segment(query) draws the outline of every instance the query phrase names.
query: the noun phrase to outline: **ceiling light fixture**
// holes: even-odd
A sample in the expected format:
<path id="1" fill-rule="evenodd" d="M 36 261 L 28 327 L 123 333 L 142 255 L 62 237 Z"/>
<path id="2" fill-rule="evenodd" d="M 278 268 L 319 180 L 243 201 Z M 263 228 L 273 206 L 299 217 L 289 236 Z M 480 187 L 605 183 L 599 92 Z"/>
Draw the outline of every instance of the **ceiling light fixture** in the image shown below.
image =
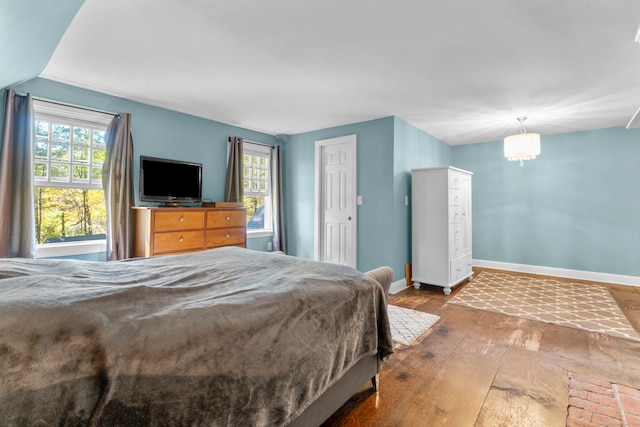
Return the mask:
<path id="1" fill-rule="evenodd" d="M 540 135 L 536 133 L 527 133 L 523 123 L 527 117 L 518 117 L 517 119 L 520 123 L 520 133 L 515 135 L 509 136 L 504 138 L 504 156 L 510 161 L 520 161 L 520 167 L 524 165 L 523 160 L 534 160 L 540 153 Z"/>
<path id="2" fill-rule="evenodd" d="M 640 43 L 640 25 L 639 27 L 634 40 L 636 41 L 634 42 Z"/>

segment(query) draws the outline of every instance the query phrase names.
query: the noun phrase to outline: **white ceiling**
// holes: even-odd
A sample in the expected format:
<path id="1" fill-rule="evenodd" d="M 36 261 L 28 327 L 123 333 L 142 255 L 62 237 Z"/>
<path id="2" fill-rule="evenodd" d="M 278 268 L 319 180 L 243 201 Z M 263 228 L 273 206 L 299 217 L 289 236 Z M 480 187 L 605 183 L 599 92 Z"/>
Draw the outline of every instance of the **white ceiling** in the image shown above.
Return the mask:
<path id="1" fill-rule="evenodd" d="M 640 22 L 640 1 L 636 0 L 356 0 L 109 0 L 86 0 L 67 30 L 41 77 L 270 134 L 292 134 L 394 115 L 452 145 L 498 140 L 518 131 L 517 116 L 528 116 L 527 130 L 545 135 L 626 125 L 640 105 L 640 44 L 634 41 Z"/>

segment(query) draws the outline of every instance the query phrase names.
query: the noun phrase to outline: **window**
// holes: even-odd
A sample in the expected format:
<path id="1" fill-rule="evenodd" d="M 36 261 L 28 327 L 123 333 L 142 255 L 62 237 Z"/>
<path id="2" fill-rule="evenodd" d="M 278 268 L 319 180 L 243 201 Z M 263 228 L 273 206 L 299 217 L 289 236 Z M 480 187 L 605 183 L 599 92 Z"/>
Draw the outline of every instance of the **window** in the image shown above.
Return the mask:
<path id="1" fill-rule="evenodd" d="M 34 104 L 36 122 L 35 127 L 34 158 L 34 202 L 36 225 L 36 239 L 38 256 L 70 255 L 97 251 L 87 248 L 87 241 L 101 240 L 103 249 L 106 230 L 106 212 L 102 187 L 102 166 L 106 156 L 105 131 L 113 116 L 66 105 L 61 105 L 35 99 Z M 75 246 L 77 251 L 69 250 L 69 246 Z M 59 248 L 52 251 L 51 246 Z"/>
<path id="2" fill-rule="evenodd" d="M 244 177 L 243 185 L 244 187 L 244 204 L 247 210 L 247 228 L 248 234 L 255 237 L 259 236 L 272 234 L 271 203 L 271 147 L 244 141 L 243 149 Z"/>

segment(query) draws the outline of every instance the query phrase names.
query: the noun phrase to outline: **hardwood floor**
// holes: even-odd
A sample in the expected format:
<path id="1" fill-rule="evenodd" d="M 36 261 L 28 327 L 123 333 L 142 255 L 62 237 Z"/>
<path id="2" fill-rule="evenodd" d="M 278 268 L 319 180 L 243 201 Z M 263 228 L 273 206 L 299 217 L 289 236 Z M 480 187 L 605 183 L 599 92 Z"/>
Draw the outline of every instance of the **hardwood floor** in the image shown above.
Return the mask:
<path id="1" fill-rule="evenodd" d="M 455 288 L 450 296 L 444 296 L 440 287 L 408 288 L 390 297 L 390 303 L 438 315 L 440 319 L 423 338 L 409 346 L 399 346 L 380 374 L 380 389 L 376 394 L 366 386 L 329 419 L 322 426 L 544 426 L 567 426 L 567 409 L 569 405 L 569 373 L 584 374 L 629 387 L 640 388 L 640 342 L 632 341 L 446 303 L 465 285 Z M 607 285 L 612 295 L 636 331 L 640 332 L 640 287 Z"/>

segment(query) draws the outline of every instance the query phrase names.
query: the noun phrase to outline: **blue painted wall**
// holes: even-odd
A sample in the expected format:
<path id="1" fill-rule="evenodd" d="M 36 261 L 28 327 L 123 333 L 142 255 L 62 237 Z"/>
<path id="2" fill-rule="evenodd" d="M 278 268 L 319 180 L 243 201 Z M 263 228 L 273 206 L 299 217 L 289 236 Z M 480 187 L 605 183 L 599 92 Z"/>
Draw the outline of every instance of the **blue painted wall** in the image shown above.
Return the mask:
<path id="1" fill-rule="evenodd" d="M 314 131 L 287 137 L 285 147 L 286 158 L 285 162 L 287 235 L 288 252 L 302 258 L 313 259 L 314 251 L 315 141 L 352 134 L 357 134 L 357 194 L 363 196 L 363 203 L 357 210 L 357 233 L 358 237 L 357 258 L 357 267 L 364 271 L 383 265 L 391 265 L 393 261 L 391 243 L 393 241 L 391 196 L 393 191 L 393 116 L 381 119 Z"/>
<path id="2" fill-rule="evenodd" d="M 394 230 L 393 251 L 395 276 L 396 280 L 404 276 L 404 265 L 411 262 L 411 247 L 412 243 L 411 232 L 411 169 L 450 165 L 451 147 L 438 139 L 398 118 L 394 118 L 394 155 L 393 159 L 394 179 L 393 197 L 392 201 L 393 209 L 393 226 Z M 405 196 L 409 196 L 409 204 L 405 206 Z"/>
<path id="3" fill-rule="evenodd" d="M 222 200 L 226 165 L 226 139 L 230 134 L 273 145 L 284 145 L 286 214 L 288 253 L 305 258 L 313 258 L 313 217 L 315 140 L 356 133 L 358 137 L 358 194 L 363 195 L 363 205 L 358 207 L 358 269 L 367 270 L 385 264 L 396 270 L 395 280 L 404 277 L 404 265 L 410 261 L 410 206 L 404 206 L 404 195 L 410 195 L 410 168 L 450 165 L 473 171 L 473 199 L 474 259 L 543 266 L 635 276 L 640 276 L 640 170 L 636 166 L 640 153 L 640 130 L 616 128 L 542 137 L 542 155 L 523 166 L 504 160 L 501 141 L 450 147 L 398 118 L 391 117 L 295 135 L 277 137 L 37 78 L 13 87 L 19 92 L 78 105 L 115 112 L 131 112 L 136 159 L 140 154 L 203 162 L 203 197 L 214 200 Z M 267 238 L 249 239 L 248 247 L 266 251 Z M 138 163 L 137 159 L 134 174 L 137 188 Z"/>
<path id="4" fill-rule="evenodd" d="M 287 225 L 289 253 L 305 258 L 314 259 L 314 193 L 315 141 L 352 134 L 357 134 L 357 194 L 362 195 L 363 203 L 358 209 L 358 227 L 357 268 L 366 271 L 382 265 L 389 265 L 395 270 L 394 280 L 404 278 L 406 264 L 411 262 L 410 204 L 404 205 L 404 195 L 410 195 L 410 168 L 449 165 L 451 147 L 398 118 L 389 117 L 381 119 L 325 129 L 287 137 L 285 170 L 287 202 Z"/>
<path id="5" fill-rule="evenodd" d="M 640 168 L 636 165 L 640 159 L 640 129 L 611 128 L 607 129 L 541 137 L 541 156 L 521 167 L 518 162 L 508 162 L 503 156 L 503 145 L 501 141 L 452 147 L 453 165 L 473 171 L 473 251 L 475 259 L 636 276 L 640 276 Z"/>
<path id="6" fill-rule="evenodd" d="M 147 155 L 203 163 L 203 198 L 215 201 L 223 201 L 227 158 L 227 137 L 238 136 L 253 141 L 274 145 L 280 143 L 274 136 L 188 115 L 59 83 L 40 78 L 36 78 L 12 88 L 20 93 L 31 93 L 33 96 L 111 112 L 129 112 L 132 116 L 131 122 L 134 145 L 134 169 L 136 204 L 140 205 L 138 193 L 139 183 L 139 155 Z M 266 239 L 249 239 L 247 246 L 252 249 L 266 250 Z M 152 202 L 144 205 L 154 205 Z M 0 115 L 0 129 L 2 119 Z"/>
<path id="7" fill-rule="evenodd" d="M 48 1 L 35 0 L 2 0 L 0 6 L 0 89 L 26 81 L 39 75 L 46 66 L 68 26 L 84 2 L 83 0 Z"/>

